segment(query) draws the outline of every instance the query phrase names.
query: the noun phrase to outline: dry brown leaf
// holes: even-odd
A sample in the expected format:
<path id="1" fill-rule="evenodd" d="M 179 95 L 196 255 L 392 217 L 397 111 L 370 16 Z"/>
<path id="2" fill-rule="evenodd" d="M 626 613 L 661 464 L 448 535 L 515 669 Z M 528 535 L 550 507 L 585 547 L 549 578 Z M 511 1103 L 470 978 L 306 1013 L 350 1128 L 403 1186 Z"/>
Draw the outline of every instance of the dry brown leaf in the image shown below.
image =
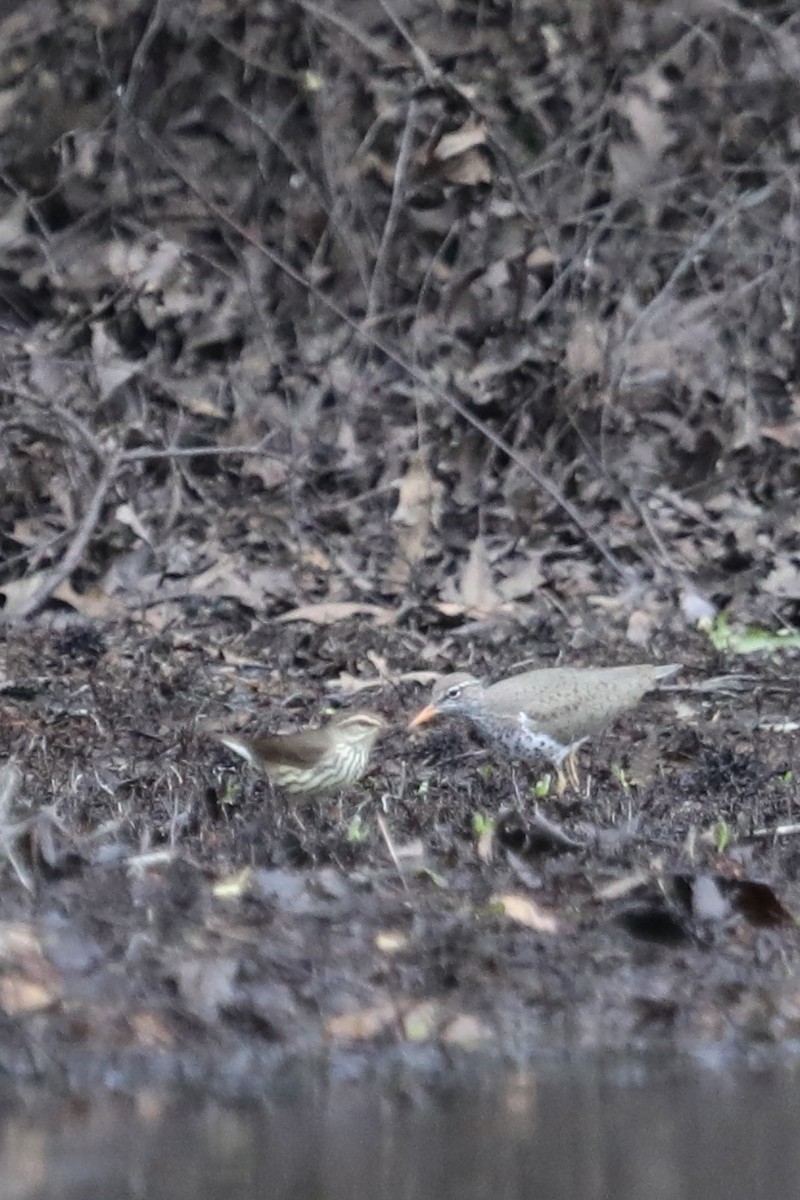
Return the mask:
<path id="1" fill-rule="evenodd" d="M 92 327 L 92 353 L 98 389 L 101 399 L 106 399 L 138 373 L 140 368 L 140 363 L 126 358 L 117 341 L 110 336 L 102 324 L 96 322 Z"/>
<path id="2" fill-rule="evenodd" d="M 278 619 L 282 623 L 305 620 L 321 625 L 327 625 L 359 615 L 371 618 L 376 625 L 390 625 L 396 620 L 396 612 L 386 607 L 356 602 L 320 602 L 300 606 L 281 615 Z"/>
<path id="3" fill-rule="evenodd" d="M 252 879 L 253 871 L 249 865 L 217 881 L 212 887 L 212 895 L 217 899 L 239 899 L 249 891 Z"/>
<path id="4" fill-rule="evenodd" d="M 467 186 L 491 183 L 493 176 L 491 166 L 486 157 L 477 150 L 472 150 L 462 155 L 449 160 L 442 168 L 442 174 L 449 182 Z"/>
<path id="5" fill-rule="evenodd" d="M 792 394 L 792 410 L 794 415 L 793 419 L 780 424 L 764 425 L 760 426 L 760 433 L 762 437 L 767 438 L 787 449 L 800 449 L 800 395 Z"/>
<path id="6" fill-rule="evenodd" d="M 30 517 L 15 521 L 10 534 L 11 538 L 20 545 L 30 548 L 44 546 L 52 540 L 55 531 L 54 527 L 46 517 Z"/>
<path id="7" fill-rule="evenodd" d="M 493 1038 L 493 1032 L 487 1025 L 478 1018 L 470 1014 L 461 1013 L 451 1020 L 442 1032 L 442 1041 L 448 1044 L 459 1046 L 465 1049 L 475 1048 Z"/>
<path id="8" fill-rule="evenodd" d="M 480 860 L 488 864 L 493 862 L 495 841 L 495 831 L 494 822 L 489 822 L 479 835 L 477 840 L 476 851 Z"/>
<path id="9" fill-rule="evenodd" d="M 473 116 L 469 118 L 461 128 L 440 138 L 433 152 L 435 158 L 440 162 L 457 157 L 478 146 L 485 145 L 486 141 L 486 124 Z"/>
<path id="10" fill-rule="evenodd" d="M 306 545 L 298 556 L 298 561 L 305 566 L 325 572 L 333 571 L 333 565 L 328 554 L 319 547 L 314 545 Z"/>
<path id="11" fill-rule="evenodd" d="M 547 269 L 551 268 L 556 262 L 556 256 L 548 246 L 540 245 L 533 248 L 526 257 L 525 261 L 526 267 L 532 271 Z"/>
<path id="12" fill-rule="evenodd" d="M 4 614 L 5 619 L 13 618 L 21 612 L 25 611 L 29 600 L 37 591 L 43 582 L 47 573 L 43 570 L 19 579 L 8 581 L 0 586 L 0 593 L 5 597 Z"/>
<path id="13" fill-rule="evenodd" d="M 106 592 L 101 585 L 95 586 L 82 593 L 78 593 L 73 587 L 69 580 L 65 580 L 53 591 L 53 598 L 67 604 L 77 612 L 92 619 L 107 619 L 122 615 L 125 611 L 125 606 L 118 600 Z"/>
<path id="14" fill-rule="evenodd" d="M 30 925 L 23 922 L 6 921 L 0 923 L 0 960 L 3 964 L 5 973 L 0 978 L 0 1010 L 10 1014 L 38 1011 L 51 1006 L 60 997 L 60 974 L 45 957 L 39 937 Z"/>
<path id="15" fill-rule="evenodd" d="M 160 291 L 173 281 L 180 272 L 184 251 L 179 243 L 164 239 L 137 238 L 133 243 L 115 239 L 107 245 L 106 260 L 110 273 L 136 291 L 144 293 Z"/>
<path id="16" fill-rule="evenodd" d="M 19 960 L 23 958 L 44 960 L 42 949 L 41 940 L 31 925 L 21 921 L 2 921 L 0 925 L 0 961 Z"/>
<path id="17" fill-rule="evenodd" d="M 20 192 L 0 216 L 0 249 L 20 244 L 25 239 L 29 204 L 28 198 L 24 192 Z"/>
<path id="18" fill-rule="evenodd" d="M 398 1014 L 396 1004 L 389 1002 L 342 1014 L 331 1018 L 326 1022 L 325 1031 L 328 1037 L 338 1041 L 361 1041 L 373 1038 L 396 1025 Z"/>
<path id="19" fill-rule="evenodd" d="M 148 1048 L 170 1048 L 174 1043 L 174 1038 L 171 1031 L 161 1018 L 154 1013 L 148 1012 L 139 1012 L 131 1015 L 128 1020 L 137 1043 Z"/>
<path id="20" fill-rule="evenodd" d="M 447 581 L 443 589 L 443 602 L 436 606 L 439 610 L 448 615 L 457 615 L 464 612 L 479 616 L 486 616 L 505 606 L 503 598 L 495 588 L 484 539 L 480 535 L 474 540 L 458 586 L 454 587 L 452 581 Z"/>
<path id="21" fill-rule="evenodd" d="M 651 614 L 638 608 L 631 613 L 628 622 L 626 633 L 627 640 L 633 644 L 643 646 L 648 644 L 653 636 L 654 628 L 654 619 Z"/>
<path id="22" fill-rule="evenodd" d="M 499 584 L 499 591 L 504 599 L 510 601 L 521 599 L 535 594 L 547 580 L 542 568 L 543 552 L 532 552 L 525 560 L 518 564 L 512 564 L 511 570 Z"/>
<path id="23" fill-rule="evenodd" d="M 291 571 L 286 568 L 272 567 L 249 568 L 245 560 L 239 556 L 222 554 L 210 568 L 188 581 L 188 590 L 192 593 L 206 596 L 234 598 L 255 611 L 261 611 L 266 607 L 268 598 L 285 598 L 294 593 L 295 587 Z"/>
<path id="24" fill-rule="evenodd" d="M 205 1021 L 212 1022 L 218 1019 L 220 1009 L 231 1002 L 235 994 L 235 980 L 239 965 L 238 958 L 215 956 L 206 958 L 200 957 L 183 959 L 174 968 L 174 977 L 180 994 L 190 1011 Z"/>
<path id="25" fill-rule="evenodd" d="M 639 91 L 630 91 L 622 100 L 620 107 L 628 119 L 634 132 L 651 159 L 659 159 L 674 141 L 674 135 L 667 122 L 664 111 L 659 107 L 658 100 Z"/>
<path id="26" fill-rule="evenodd" d="M 399 481 L 398 502 L 391 519 L 397 526 L 397 552 L 386 574 L 386 581 L 391 585 L 402 587 L 406 584 L 414 565 L 424 557 L 431 527 L 437 518 L 443 487 L 430 473 L 423 453 L 418 451 L 411 456 L 405 475 Z"/>
<path id="27" fill-rule="evenodd" d="M 238 668 L 257 668 L 263 670 L 268 664 L 264 661 L 240 654 L 224 646 L 219 648 L 219 653 L 223 662 L 227 665 Z"/>
<path id="28" fill-rule="evenodd" d="M 564 358 L 566 369 L 574 379 L 582 379 L 590 376 L 602 374 L 605 361 L 605 342 L 608 335 L 606 329 L 596 320 L 580 316 L 574 321 L 567 341 Z"/>
<path id="29" fill-rule="evenodd" d="M 561 932 L 563 927 L 562 922 L 553 910 L 542 907 L 524 895 L 513 893 L 506 893 L 493 896 L 492 901 L 500 906 L 504 914 L 516 923 L 541 933 L 554 934 Z"/>
<path id="30" fill-rule="evenodd" d="M 241 472 L 246 476 L 258 478 L 265 490 L 270 491 L 282 486 L 286 483 L 290 473 L 289 463 L 270 457 L 248 456 L 244 461 Z"/>
<path id="31" fill-rule="evenodd" d="M 395 954 L 407 948 L 410 942 L 409 935 L 402 930 L 394 929 L 380 931 L 375 937 L 375 946 L 383 953 L 389 955 Z"/>
<path id="32" fill-rule="evenodd" d="M 657 69 L 651 69 L 629 78 L 617 103 L 618 109 L 627 119 L 636 140 L 611 143 L 609 150 L 613 171 L 615 195 L 627 195 L 652 178 L 665 153 L 674 144 L 675 134 L 669 124 L 662 102 L 671 96 L 672 86 Z"/>
<path id="33" fill-rule="evenodd" d="M 117 520 L 129 528 L 141 539 L 152 547 L 152 541 L 146 528 L 131 504 L 126 503 L 117 507 L 114 515 Z"/>
<path id="34" fill-rule="evenodd" d="M 652 879 L 651 873 L 644 871 L 640 871 L 614 879 L 607 883 L 596 888 L 594 894 L 596 899 L 604 901 L 614 901 L 627 896 Z"/>
<path id="35" fill-rule="evenodd" d="M 330 690 L 340 691 L 346 694 L 355 694 L 364 690 L 379 688 L 388 685 L 393 686 L 401 682 L 416 682 L 428 687 L 440 677 L 438 672 L 427 670 L 421 670 L 402 673 L 398 675 L 388 673 L 370 678 L 359 678 L 346 671 L 340 673 L 336 679 L 328 681 L 326 685 Z"/>
<path id="36" fill-rule="evenodd" d="M 29 979 L 17 974 L 5 974 L 0 979 L 0 1010 L 10 1016 L 44 1010 L 51 1006 L 58 998 L 56 992 L 50 987 L 42 983 Z"/>

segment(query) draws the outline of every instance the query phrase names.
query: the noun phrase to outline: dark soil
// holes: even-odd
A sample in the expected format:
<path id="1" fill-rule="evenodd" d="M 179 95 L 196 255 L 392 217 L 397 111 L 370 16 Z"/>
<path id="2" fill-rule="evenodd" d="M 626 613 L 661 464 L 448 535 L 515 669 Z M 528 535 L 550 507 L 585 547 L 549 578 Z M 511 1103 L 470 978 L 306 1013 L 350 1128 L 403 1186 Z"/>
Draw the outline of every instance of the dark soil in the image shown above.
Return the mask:
<path id="1" fill-rule="evenodd" d="M 249 4 L 41 3 L 0 9 L 0 570 L 0 871 L 0 1070 L 131 1087 L 141 1080 L 191 1078 L 236 1092 L 251 1090 L 288 1057 L 445 1062 L 473 1049 L 519 1057 L 559 1048 L 747 1049 L 800 1036 L 798 753 L 800 556 L 800 372 L 797 282 L 800 21 L 791 3 L 640 2 Z M 409 736 L 404 727 L 438 672 L 465 668 L 494 679 L 532 665 L 601 664 L 683 661 L 676 685 L 653 693 L 582 753 L 582 792 L 537 797 L 535 773 L 495 760 L 458 720 Z M 375 708 L 393 721 L 366 779 L 338 800 L 296 807 L 214 740 L 221 729 L 300 729 L 342 706 Z"/>

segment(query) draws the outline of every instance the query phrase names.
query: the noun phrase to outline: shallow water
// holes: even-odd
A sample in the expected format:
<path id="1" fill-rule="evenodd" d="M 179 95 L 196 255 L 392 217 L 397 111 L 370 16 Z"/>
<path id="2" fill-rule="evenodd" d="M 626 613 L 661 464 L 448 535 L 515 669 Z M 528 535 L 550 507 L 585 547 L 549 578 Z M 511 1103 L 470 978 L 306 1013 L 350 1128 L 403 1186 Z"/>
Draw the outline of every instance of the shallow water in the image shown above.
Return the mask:
<path id="1" fill-rule="evenodd" d="M 133 1099 L 56 1100 L 31 1093 L 0 1095 L 0 1197 L 4 1200 L 272 1200 L 479 1200 L 795 1200 L 800 1193 L 800 1063 L 753 1071 L 599 1065 L 535 1068 L 473 1075 L 458 1082 L 401 1089 L 377 1084 L 292 1082 L 259 1103 L 232 1104 L 192 1096 L 143 1092 Z"/>

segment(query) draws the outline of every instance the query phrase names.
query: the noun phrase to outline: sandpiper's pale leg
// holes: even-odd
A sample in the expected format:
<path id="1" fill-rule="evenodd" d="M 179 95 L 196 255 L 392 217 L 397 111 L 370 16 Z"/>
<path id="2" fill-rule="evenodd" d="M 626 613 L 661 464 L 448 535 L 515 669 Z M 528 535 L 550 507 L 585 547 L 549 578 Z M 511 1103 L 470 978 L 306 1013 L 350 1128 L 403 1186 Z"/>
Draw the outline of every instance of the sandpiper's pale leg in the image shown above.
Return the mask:
<path id="1" fill-rule="evenodd" d="M 580 779 L 578 766 L 577 753 L 581 747 L 589 738 L 581 738 L 564 749 L 556 764 L 558 773 L 557 780 L 557 794 L 562 796 L 568 786 L 580 793 Z"/>

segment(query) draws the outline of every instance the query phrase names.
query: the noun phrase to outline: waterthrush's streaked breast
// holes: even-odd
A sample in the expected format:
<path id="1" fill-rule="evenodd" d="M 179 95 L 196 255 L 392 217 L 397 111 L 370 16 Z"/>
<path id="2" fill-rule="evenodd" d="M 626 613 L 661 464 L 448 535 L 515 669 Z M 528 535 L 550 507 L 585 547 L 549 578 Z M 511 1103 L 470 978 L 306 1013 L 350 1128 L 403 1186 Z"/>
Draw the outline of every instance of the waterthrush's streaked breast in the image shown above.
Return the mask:
<path id="1" fill-rule="evenodd" d="M 367 711 L 341 713 L 320 728 L 285 734 L 267 734 L 248 739 L 231 734 L 219 735 L 219 741 L 255 766 L 262 769 L 274 783 L 293 796 L 310 798 L 340 791 L 356 783 L 365 773 L 375 741 L 381 732 L 389 726 L 382 716 Z"/>
<path id="2" fill-rule="evenodd" d="M 557 769 L 561 791 L 568 780 L 576 789 L 579 783 L 576 762 L 576 751 L 591 734 L 599 732 L 618 715 L 635 704 L 660 681 L 680 670 L 680 664 L 640 664 L 609 668 L 545 668 L 517 674 L 487 686 L 470 674 L 462 673 L 444 676 L 435 686 L 429 703 L 411 720 L 409 728 L 417 727 L 442 714 L 466 716 L 486 739 L 509 758 L 527 760 L 545 758 Z"/>

